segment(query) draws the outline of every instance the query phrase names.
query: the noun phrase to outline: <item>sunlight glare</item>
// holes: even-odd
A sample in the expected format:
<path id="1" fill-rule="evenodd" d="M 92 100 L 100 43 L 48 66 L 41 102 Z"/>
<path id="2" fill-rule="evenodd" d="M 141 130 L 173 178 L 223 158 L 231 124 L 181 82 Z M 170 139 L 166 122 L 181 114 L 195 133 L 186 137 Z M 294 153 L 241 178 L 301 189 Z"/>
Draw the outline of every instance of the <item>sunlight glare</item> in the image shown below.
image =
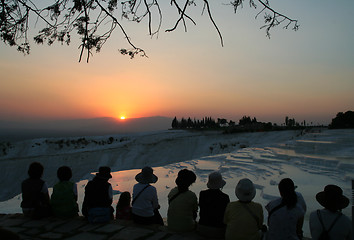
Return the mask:
<path id="1" fill-rule="evenodd" d="M 123 120 L 127 117 L 124 116 L 121 116 L 120 119 Z"/>

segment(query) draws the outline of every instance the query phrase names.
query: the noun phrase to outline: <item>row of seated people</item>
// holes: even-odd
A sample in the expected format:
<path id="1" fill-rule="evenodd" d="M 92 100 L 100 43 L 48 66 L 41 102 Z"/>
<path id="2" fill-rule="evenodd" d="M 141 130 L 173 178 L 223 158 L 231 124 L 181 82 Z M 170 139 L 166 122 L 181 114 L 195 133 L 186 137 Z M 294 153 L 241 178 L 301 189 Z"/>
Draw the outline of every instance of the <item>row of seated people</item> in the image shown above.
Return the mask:
<path id="1" fill-rule="evenodd" d="M 292 239 L 302 239 L 302 229 L 306 208 L 306 204 L 301 194 L 295 191 L 294 182 L 289 178 L 285 178 L 280 181 L 278 186 L 280 197 L 269 202 L 265 207 L 268 213 L 268 226 L 265 225 L 262 205 L 253 201 L 256 194 L 256 189 L 252 181 L 246 178 L 240 180 L 234 190 L 238 201 L 230 202 L 229 196 L 221 191 L 226 183 L 219 172 L 213 172 L 208 176 L 207 190 L 200 191 L 199 198 L 188 188 L 197 180 L 194 172 L 187 169 L 179 170 L 175 186 L 168 195 L 167 229 L 171 231 L 178 232 L 196 231 L 206 238 L 233 240 L 240 239 L 256 240 L 261 239 L 275 240 Z M 24 215 L 35 218 L 45 217 L 53 214 L 60 217 L 72 217 L 78 215 L 77 192 L 76 184 L 70 181 L 72 175 L 71 168 L 64 166 L 59 168 L 57 174 L 60 181 L 54 185 L 51 197 L 49 197 L 47 184 L 41 179 L 44 168 L 39 162 L 33 162 L 28 169 L 29 178 L 22 182 L 22 200 L 21 205 Z M 154 224 L 165 225 L 159 211 L 160 207 L 156 188 L 152 185 L 158 181 L 158 177 L 153 173 L 152 167 L 145 167 L 135 177 L 137 184 L 133 186 L 132 201 L 130 192 L 121 193 L 116 209 L 116 219 L 131 220 L 138 224 Z M 352 224 L 349 218 L 340 212 L 349 205 L 349 199 L 343 195 L 342 189 L 335 185 L 327 185 L 324 190 L 316 194 L 316 199 L 324 208 L 311 213 L 309 221 L 312 239 L 320 239 L 320 235 L 327 229 L 331 239 L 344 240 L 351 240 L 353 236 L 352 229 Z M 82 210 L 82 214 L 91 222 L 107 222 L 114 218 L 113 197 L 112 185 L 108 182 L 112 177 L 110 167 L 101 166 L 96 176 L 86 184 Z M 196 221 L 199 208 L 199 222 Z"/>

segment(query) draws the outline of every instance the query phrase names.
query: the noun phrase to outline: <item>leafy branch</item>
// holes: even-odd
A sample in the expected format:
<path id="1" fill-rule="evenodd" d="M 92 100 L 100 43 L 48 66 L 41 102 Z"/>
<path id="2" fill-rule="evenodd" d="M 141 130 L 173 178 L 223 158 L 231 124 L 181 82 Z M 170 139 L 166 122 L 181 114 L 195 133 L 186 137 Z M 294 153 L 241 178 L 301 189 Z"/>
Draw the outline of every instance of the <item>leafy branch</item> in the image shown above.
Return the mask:
<path id="1" fill-rule="evenodd" d="M 80 62 L 86 54 L 87 63 L 94 52 L 99 52 L 107 41 L 117 29 L 123 35 L 128 48 L 118 49 L 120 53 L 134 59 L 136 55 L 147 57 L 146 53 L 142 48 L 135 46 L 122 23 L 125 20 L 140 23 L 146 19 L 148 34 L 152 37 L 160 33 L 163 20 L 163 13 L 167 12 L 161 8 L 160 3 L 167 0 L 48 0 L 44 1 L 36 0 L 0 0 L 0 39 L 9 46 L 16 46 L 17 50 L 25 54 L 30 54 L 29 33 L 32 29 L 31 21 L 40 26 L 40 30 L 33 38 L 35 43 L 52 45 L 55 41 L 68 46 L 71 42 L 71 36 L 76 35 L 81 39 L 79 59 Z M 257 10 L 257 3 L 261 8 L 254 18 L 264 13 L 264 25 L 260 27 L 266 29 L 266 33 L 269 38 L 271 29 L 282 24 L 286 30 L 291 27 L 295 31 L 299 29 L 298 20 L 292 19 L 276 11 L 270 7 L 269 0 L 232 0 L 228 5 L 232 5 L 236 14 L 237 9 L 243 6 L 244 1 L 249 1 L 249 6 Z M 197 7 L 200 2 L 202 6 L 202 13 L 206 12 L 218 35 L 223 47 L 223 40 L 221 32 L 212 15 L 212 10 L 208 0 L 170 0 L 170 7 L 176 10 L 178 16 L 174 21 L 174 25 L 164 31 L 172 32 L 182 25 L 186 32 L 188 23 L 196 24 L 192 16 L 187 13 L 190 8 Z"/>
<path id="2" fill-rule="evenodd" d="M 294 19 L 292 19 L 276 11 L 272 8 L 271 9 L 269 0 L 248 0 L 249 2 L 249 6 L 252 8 L 257 9 L 258 5 L 255 3 L 258 2 L 262 7 L 262 9 L 256 14 L 255 18 L 256 18 L 263 13 L 264 20 L 264 24 L 265 25 L 261 26 L 261 29 L 265 28 L 267 37 L 270 38 L 270 33 L 271 29 L 278 26 L 282 24 L 284 24 L 284 29 L 288 29 L 291 25 L 292 26 L 292 30 L 297 31 L 299 28 L 298 20 Z M 239 7 L 243 8 L 243 2 L 246 0 L 235 0 L 230 3 L 233 7 L 234 8 L 234 12 L 236 13 Z"/>

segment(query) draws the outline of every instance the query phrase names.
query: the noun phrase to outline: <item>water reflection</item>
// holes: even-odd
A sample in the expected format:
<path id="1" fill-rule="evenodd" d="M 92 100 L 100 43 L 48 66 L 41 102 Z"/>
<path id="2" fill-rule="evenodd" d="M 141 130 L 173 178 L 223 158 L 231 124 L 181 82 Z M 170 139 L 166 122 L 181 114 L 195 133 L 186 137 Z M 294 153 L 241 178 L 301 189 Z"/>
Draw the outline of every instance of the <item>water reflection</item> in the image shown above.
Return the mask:
<path id="1" fill-rule="evenodd" d="M 166 212 L 168 191 L 175 186 L 175 181 L 178 171 L 184 168 L 192 169 L 197 175 L 197 182 L 190 188 L 197 193 L 206 188 L 206 184 L 209 173 L 216 170 L 220 171 L 227 182 L 224 190 L 234 199 L 234 189 L 239 179 L 246 177 L 250 178 L 258 187 L 261 192 L 257 197 L 259 202 L 265 202 L 279 195 L 276 186 L 278 181 L 285 176 L 291 176 L 299 187 L 299 189 L 307 187 L 308 183 L 313 190 L 309 191 L 309 199 L 313 200 L 313 193 L 322 190 L 325 183 L 333 183 L 342 186 L 346 194 L 350 196 L 350 186 L 348 180 L 352 179 L 354 163 L 345 163 L 335 160 L 328 160 L 312 157 L 297 156 L 294 152 L 290 151 L 291 155 L 286 155 L 284 149 L 274 148 L 249 148 L 232 153 L 206 157 L 190 161 L 170 164 L 160 167 L 155 167 L 154 172 L 159 177 L 159 181 L 155 185 L 157 189 L 162 208 L 162 212 Z M 112 172 L 112 179 L 110 179 L 114 192 L 114 201 L 117 202 L 119 193 L 126 191 L 132 191 L 133 186 L 136 182 L 135 175 L 139 173 L 140 169 L 127 170 Z M 22 212 L 19 207 L 21 199 L 21 195 L 17 195 L 9 200 L 0 203 L 0 209 L 1 213 Z M 93 178 L 96 173 L 90 173 L 87 179 L 77 182 L 79 197 L 79 205 L 83 201 L 84 189 L 89 179 Z M 318 182 L 322 177 L 326 180 Z M 309 179 L 305 182 L 303 179 Z"/>
<path id="2" fill-rule="evenodd" d="M 311 143 L 326 144 L 331 144 L 336 142 L 330 141 L 326 141 L 312 140 L 297 140 L 297 142 Z"/>

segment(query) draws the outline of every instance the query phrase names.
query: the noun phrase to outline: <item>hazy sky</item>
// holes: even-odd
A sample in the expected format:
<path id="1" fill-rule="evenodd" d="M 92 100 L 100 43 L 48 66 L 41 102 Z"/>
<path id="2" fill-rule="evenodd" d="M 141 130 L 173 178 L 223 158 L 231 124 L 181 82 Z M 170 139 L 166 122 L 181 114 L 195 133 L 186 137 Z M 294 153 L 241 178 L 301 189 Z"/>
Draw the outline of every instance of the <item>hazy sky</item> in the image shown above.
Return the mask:
<path id="1" fill-rule="evenodd" d="M 0 42 L 0 120 L 51 118 L 73 118 L 118 117 L 124 115 L 130 118 L 156 116 L 201 118 L 207 116 L 237 121 L 244 115 L 256 117 L 258 121 L 283 123 L 286 116 L 302 121 L 328 124 L 336 113 L 354 109 L 354 0 L 331 1 L 327 0 L 271 0 L 271 6 L 280 12 L 299 20 L 300 29 L 296 32 L 279 27 L 272 32 L 271 39 L 267 38 L 263 29 L 259 29 L 262 24 L 262 18 L 254 19 L 256 11 L 249 8 L 247 4 L 235 15 L 231 6 L 224 5 L 225 1 L 212 2 L 213 16 L 223 35 L 224 47 L 220 46 L 220 40 L 207 15 L 200 16 L 202 5 L 193 10 L 197 26 L 188 23 L 188 33 L 181 26 L 174 32 L 166 33 L 162 30 L 173 27 L 173 20 L 167 13 L 164 17 L 165 22 L 158 39 L 149 37 L 147 26 L 142 23 L 138 25 L 127 23 L 127 31 L 135 45 L 144 49 L 150 58 L 137 57 L 133 60 L 119 54 L 118 49 L 127 46 L 122 35 L 118 33 L 109 40 L 100 53 L 93 56 L 88 64 L 84 61 L 78 64 L 79 53 L 78 42 L 74 42 L 68 47 L 56 43 L 53 47 L 32 45 L 31 55 L 25 56 Z"/>

